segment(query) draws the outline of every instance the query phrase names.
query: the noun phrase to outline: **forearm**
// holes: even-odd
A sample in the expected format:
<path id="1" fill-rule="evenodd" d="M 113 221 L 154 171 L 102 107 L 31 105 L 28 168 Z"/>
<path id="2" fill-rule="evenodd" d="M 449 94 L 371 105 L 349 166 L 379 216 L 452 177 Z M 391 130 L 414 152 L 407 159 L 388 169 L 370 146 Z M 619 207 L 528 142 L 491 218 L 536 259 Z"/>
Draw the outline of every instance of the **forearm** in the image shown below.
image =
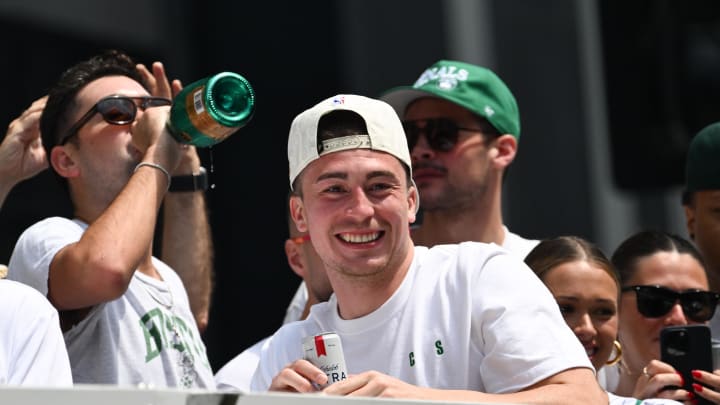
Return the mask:
<path id="1" fill-rule="evenodd" d="M 130 267 L 137 266 L 138 262 L 147 254 L 148 249 L 152 244 L 157 216 L 161 202 L 167 188 L 167 179 L 160 170 L 142 165 L 132 176 L 124 188 L 107 208 L 90 225 L 85 235 L 92 238 L 96 243 L 95 247 L 105 251 L 104 256 L 110 257 Z"/>
<path id="2" fill-rule="evenodd" d="M 522 391 L 508 394 L 488 394 L 475 391 L 453 390 L 430 390 L 428 399 L 459 401 L 473 401 L 489 403 L 509 403 L 560 405 L 565 404 L 599 404 L 607 405 L 608 401 L 607 395 L 597 382 L 594 375 L 590 369 L 578 368 L 564 371 Z"/>
<path id="3" fill-rule="evenodd" d="M 561 384 L 556 386 L 546 386 L 520 392 L 509 394 L 487 394 L 476 391 L 456 390 L 437 390 L 431 389 L 420 398 L 431 400 L 444 401 L 470 402 L 491 403 L 506 403 L 554 405 L 597 404 L 607 405 L 608 401 L 607 395 L 599 388 L 582 389 L 575 385 L 562 386 Z"/>
<path id="4" fill-rule="evenodd" d="M 201 190 L 192 192 L 171 192 L 165 197 L 164 210 L 162 248 L 162 259 L 176 271 L 182 280 L 188 293 L 191 307 L 200 331 L 204 331 L 208 323 L 212 286 L 213 247 L 204 194 Z"/>
<path id="5" fill-rule="evenodd" d="M 114 299 L 123 294 L 134 273 L 144 258 L 148 258 L 151 250 L 158 209 L 167 186 L 167 181 L 163 174 L 156 169 L 143 168 L 132 175 L 125 187 L 105 210 L 97 213 L 88 210 L 76 213 L 79 218 L 89 222 L 89 226 L 78 242 L 68 246 L 56 254 L 51 265 L 51 274 L 49 284 L 52 301 L 61 309 L 83 308 Z"/>
<path id="6" fill-rule="evenodd" d="M 521 391 L 507 394 L 490 394 L 472 390 L 454 390 L 438 389 L 416 386 L 375 371 L 365 372 L 351 376 L 345 380 L 331 384 L 323 390 L 328 395 L 340 395 L 414 399 L 425 399 L 439 401 L 491 403 L 545 404 L 549 405 L 569 404 L 607 405 L 608 401 L 607 395 L 600 387 L 589 368 L 566 370 L 543 380 Z M 303 360 L 299 360 L 285 368 L 275 376 L 270 389 L 304 392 L 315 391 L 310 383 L 323 384 L 328 380 L 322 371 Z"/>

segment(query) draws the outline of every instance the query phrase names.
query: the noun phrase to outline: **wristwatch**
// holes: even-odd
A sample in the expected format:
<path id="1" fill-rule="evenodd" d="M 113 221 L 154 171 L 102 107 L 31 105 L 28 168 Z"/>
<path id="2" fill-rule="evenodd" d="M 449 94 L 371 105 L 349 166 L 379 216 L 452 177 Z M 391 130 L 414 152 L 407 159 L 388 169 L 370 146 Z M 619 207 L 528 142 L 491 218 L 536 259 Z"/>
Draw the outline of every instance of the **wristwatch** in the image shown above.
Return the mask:
<path id="1" fill-rule="evenodd" d="M 187 175 L 173 176 L 171 180 L 171 184 L 169 190 L 171 192 L 183 192 L 206 191 L 208 188 L 208 177 L 206 169 L 200 166 L 198 174 Z"/>

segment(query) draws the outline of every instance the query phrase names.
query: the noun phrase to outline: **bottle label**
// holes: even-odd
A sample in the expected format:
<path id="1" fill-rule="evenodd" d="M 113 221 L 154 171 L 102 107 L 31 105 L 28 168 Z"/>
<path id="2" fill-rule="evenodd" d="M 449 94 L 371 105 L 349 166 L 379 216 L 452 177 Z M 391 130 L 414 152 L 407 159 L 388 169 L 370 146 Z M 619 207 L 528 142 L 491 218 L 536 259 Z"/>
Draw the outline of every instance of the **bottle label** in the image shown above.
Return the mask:
<path id="1" fill-rule="evenodd" d="M 210 115 L 205 106 L 204 94 L 205 84 L 199 87 L 194 91 L 189 93 L 185 103 L 187 116 L 189 120 L 201 137 L 211 138 L 216 143 L 223 140 L 235 132 L 240 127 L 228 127 L 223 125 L 218 122 Z"/>
<path id="2" fill-rule="evenodd" d="M 203 100 L 203 95 L 202 97 L 204 87 L 202 87 L 200 91 L 195 91 L 193 95 L 193 103 L 195 110 L 196 114 L 201 114 L 205 112 L 205 110 Z"/>

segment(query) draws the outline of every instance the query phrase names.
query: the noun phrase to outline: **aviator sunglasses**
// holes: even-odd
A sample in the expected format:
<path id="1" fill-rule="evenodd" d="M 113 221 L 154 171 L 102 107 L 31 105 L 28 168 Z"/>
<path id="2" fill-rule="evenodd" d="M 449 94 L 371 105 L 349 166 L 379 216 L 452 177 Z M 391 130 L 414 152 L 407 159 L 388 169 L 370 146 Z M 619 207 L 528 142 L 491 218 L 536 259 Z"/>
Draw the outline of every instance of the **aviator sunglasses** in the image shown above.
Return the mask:
<path id="1" fill-rule="evenodd" d="M 635 291 L 638 312 L 648 318 L 657 318 L 666 315 L 672 308 L 678 300 L 686 317 L 696 322 L 705 322 L 709 320 L 713 317 L 717 305 L 720 298 L 720 294 L 708 291 L 693 289 L 680 292 L 662 286 L 650 285 L 635 285 L 622 288 L 621 292 Z"/>
<path id="2" fill-rule="evenodd" d="M 408 146 L 411 151 L 417 144 L 420 134 L 424 133 L 428 144 L 432 150 L 445 152 L 450 151 L 456 144 L 458 140 L 460 131 L 481 132 L 485 131 L 480 128 L 469 128 L 459 126 L 449 118 L 434 118 L 432 119 L 423 119 L 419 120 L 403 121 L 403 126 L 408 142 Z M 424 123 L 424 127 L 419 127 L 417 123 Z"/>
<path id="3" fill-rule="evenodd" d="M 135 119 L 138 107 L 142 110 L 152 107 L 164 106 L 168 106 L 172 105 L 172 101 L 166 98 L 146 96 L 133 96 L 111 95 L 101 99 L 85 114 L 72 126 L 60 140 L 59 145 L 63 145 L 67 142 L 69 138 L 76 134 L 79 129 L 90 120 L 95 113 L 100 113 L 103 118 L 107 123 L 115 125 L 124 125 L 132 123 Z"/>

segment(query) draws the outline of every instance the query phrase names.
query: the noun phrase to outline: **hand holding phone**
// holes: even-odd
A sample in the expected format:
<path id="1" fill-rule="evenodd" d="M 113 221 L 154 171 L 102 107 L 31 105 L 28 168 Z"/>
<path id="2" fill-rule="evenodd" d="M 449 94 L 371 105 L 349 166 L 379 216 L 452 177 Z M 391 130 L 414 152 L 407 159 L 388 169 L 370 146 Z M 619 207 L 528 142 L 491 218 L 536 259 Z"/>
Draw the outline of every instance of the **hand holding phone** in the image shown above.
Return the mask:
<path id="1" fill-rule="evenodd" d="M 661 361 L 670 364 L 683 376 L 684 384 L 682 388 L 690 392 L 695 392 L 691 384 L 700 382 L 694 380 L 691 373 L 692 370 L 701 370 L 712 372 L 713 364 L 710 329 L 704 325 L 686 325 L 682 326 L 672 326 L 664 328 L 660 333 L 661 355 Z M 698 404 L 713 404 L 697 395 Z"/>

